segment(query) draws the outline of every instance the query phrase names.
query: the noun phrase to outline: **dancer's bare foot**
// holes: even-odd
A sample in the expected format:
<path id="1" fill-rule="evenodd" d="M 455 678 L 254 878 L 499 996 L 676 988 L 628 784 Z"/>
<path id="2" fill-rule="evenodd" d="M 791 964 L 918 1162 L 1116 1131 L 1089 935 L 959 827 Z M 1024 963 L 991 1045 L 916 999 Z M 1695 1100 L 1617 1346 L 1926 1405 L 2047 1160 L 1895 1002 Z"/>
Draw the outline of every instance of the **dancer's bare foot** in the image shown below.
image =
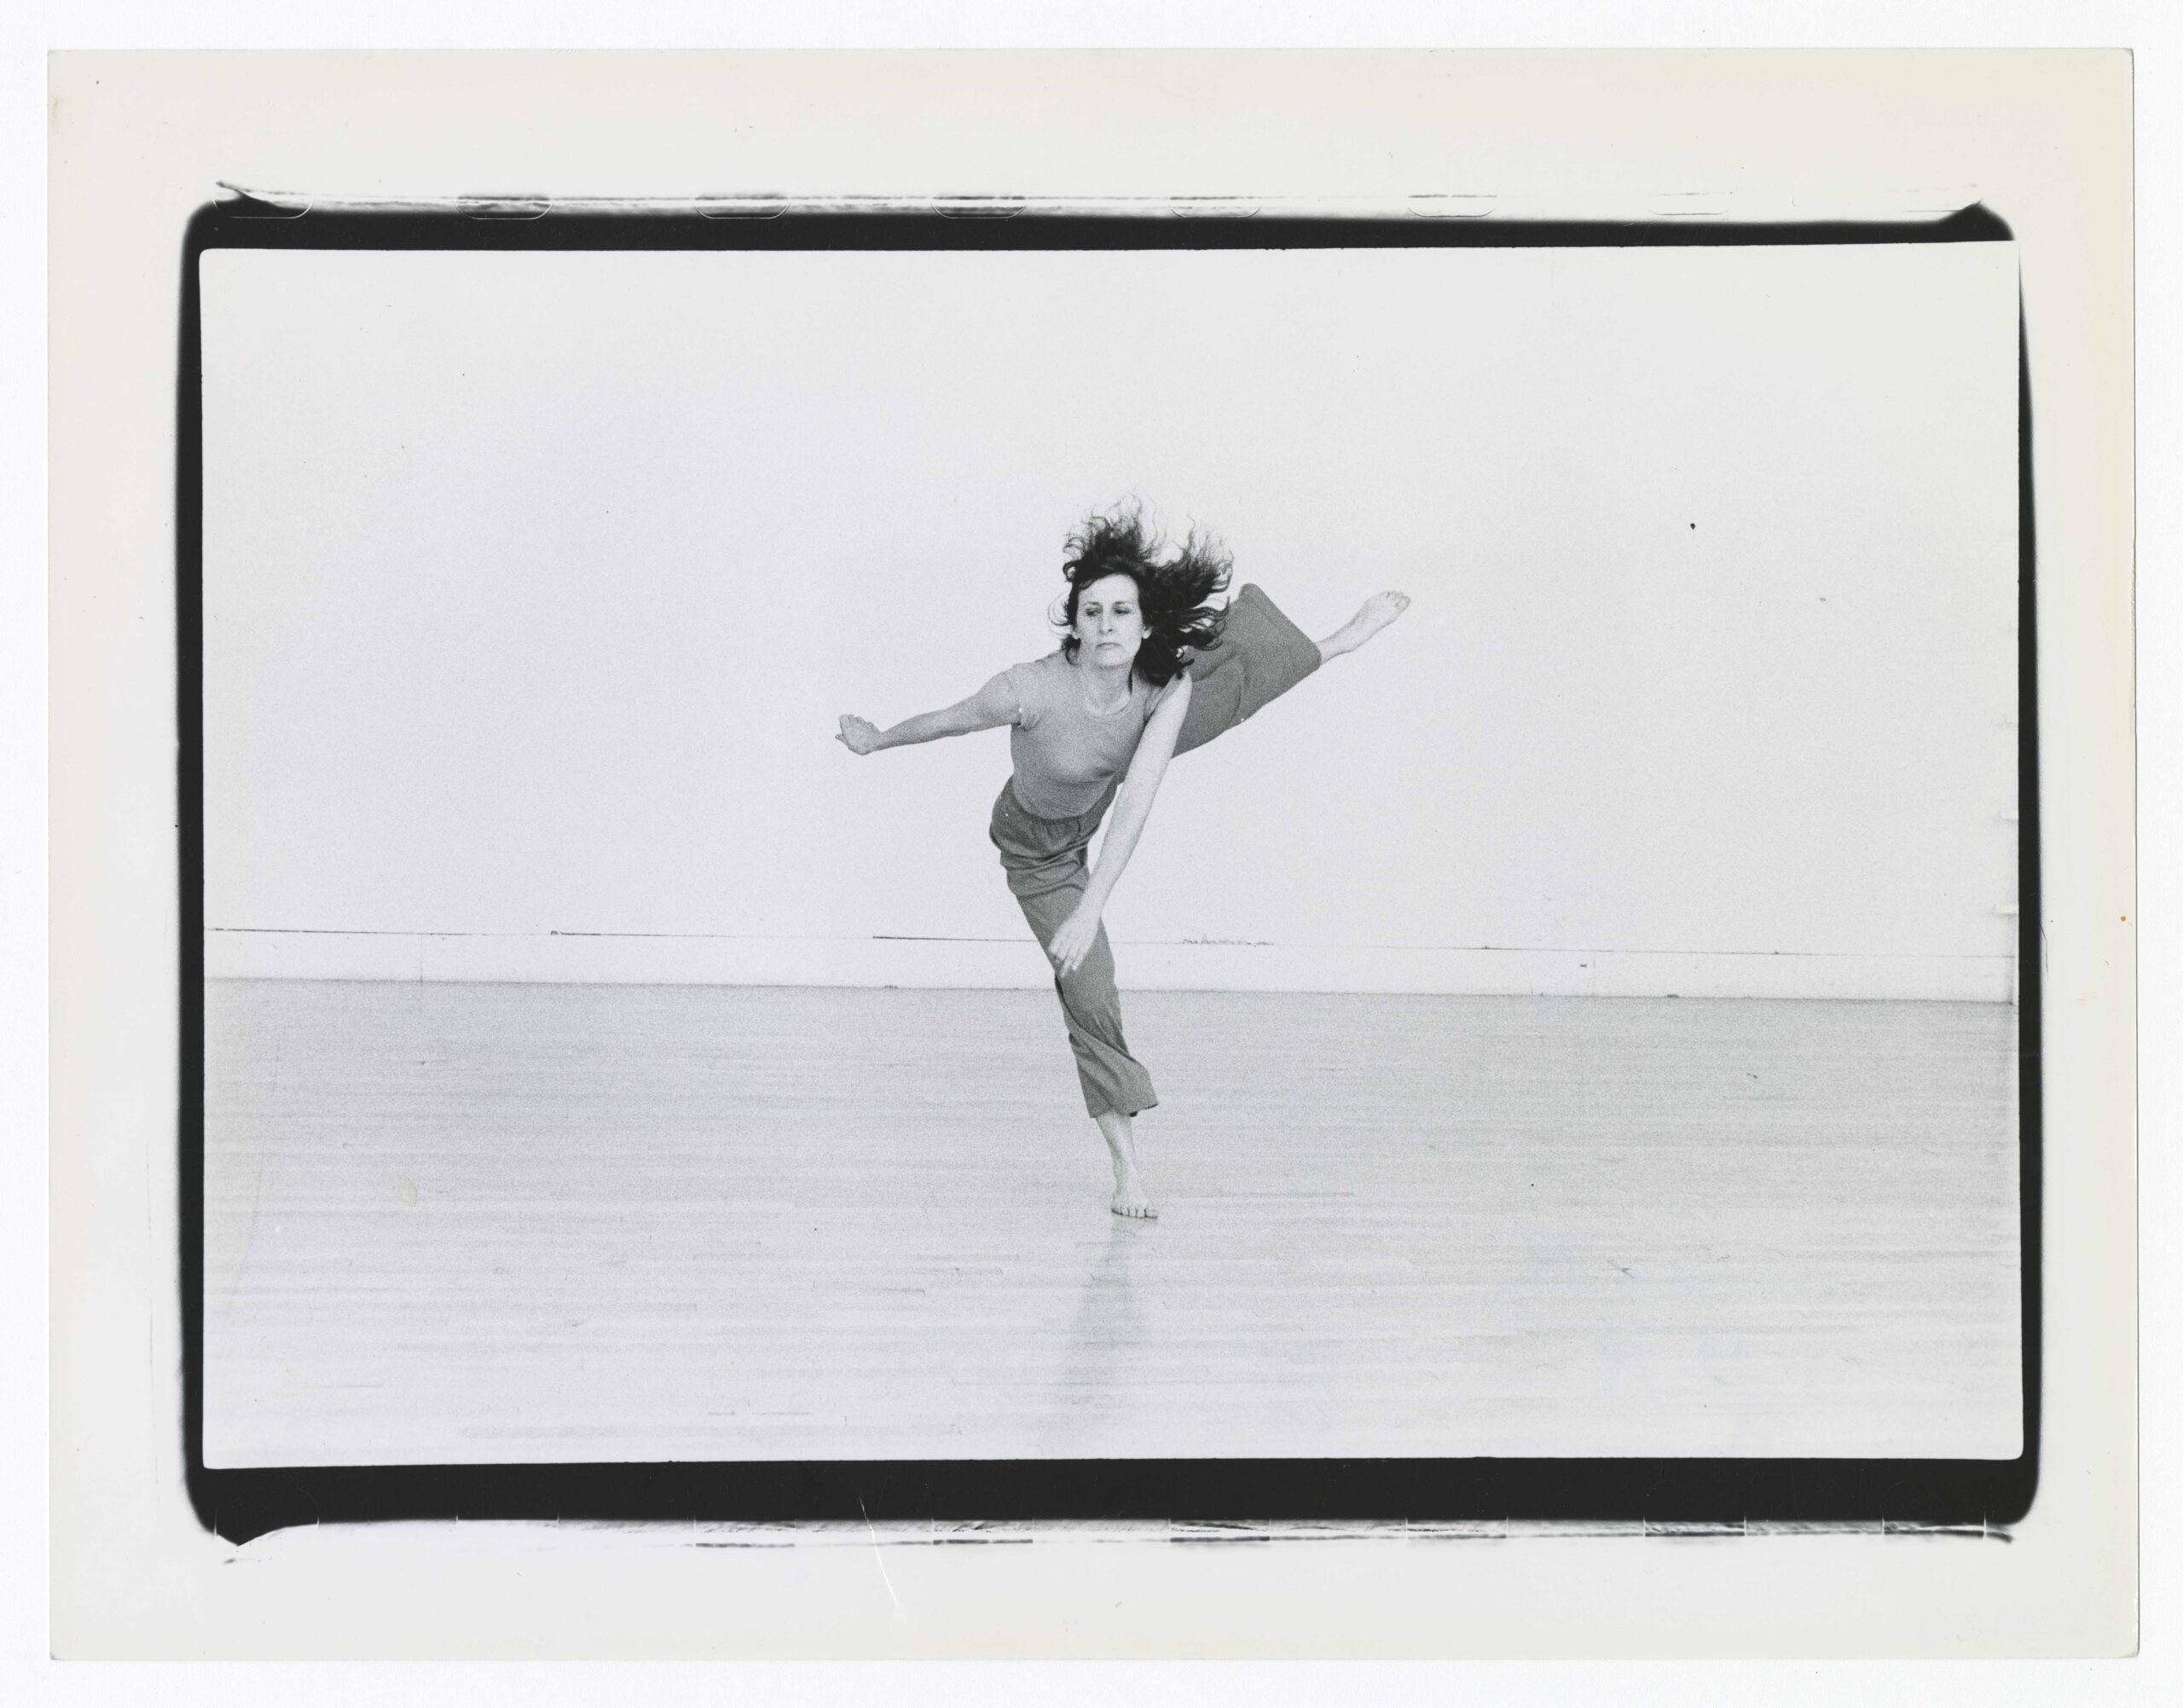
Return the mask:
<path id="1" fill-rule="evenodd" d="M 1398 591 L 1385 591 L 1369 597 L 1344 627 L 1317 643 L 1323 660 L 1354 651 L 1400 617 L 1411 603 L 1409 595 Z"/>
<path id="2" fill-rule="evenodd" d="M 1157 1214 L 1141 1181 L 1133 1169 L 1117 1162 L 1115 1168 L 1115 1190 L 1109 1207 L 1114 1214 L 1133 1219 L 1156 1219 Z"/>
<path id="3" fill-rule="evenodd" d="M 1109 1207 L 1115 1214 L 1133 1219 L 1155 1219 L 1157 1215 L 1138 1172 L 1134 1151 L 1132 1116 L 1109 1110 L 1094 1118 L 1109 1149 L 1113 1164 L 1115 1190 Z"/>

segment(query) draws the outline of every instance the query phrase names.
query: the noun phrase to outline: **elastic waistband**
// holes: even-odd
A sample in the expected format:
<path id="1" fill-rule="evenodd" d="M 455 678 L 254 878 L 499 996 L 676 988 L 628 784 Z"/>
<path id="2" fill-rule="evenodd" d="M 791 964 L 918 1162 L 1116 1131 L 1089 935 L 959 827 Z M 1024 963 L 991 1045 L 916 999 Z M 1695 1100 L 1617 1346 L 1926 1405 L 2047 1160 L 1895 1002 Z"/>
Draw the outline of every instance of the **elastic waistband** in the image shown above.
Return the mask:
<path id="1" fill-rule="evenodd" d="M 1116 785 L 1111 785 L 1086 813 L 1063 818 L 1049 818 L 1034 812 L 1023 803 L 1014 788 L 1014 777 L 1012 773 L 1005 783 L 997 806 L 1003 803 L 1040 829 L 1063 831 L 1089 824 L 1094 829 L 1111 803 Z"/>

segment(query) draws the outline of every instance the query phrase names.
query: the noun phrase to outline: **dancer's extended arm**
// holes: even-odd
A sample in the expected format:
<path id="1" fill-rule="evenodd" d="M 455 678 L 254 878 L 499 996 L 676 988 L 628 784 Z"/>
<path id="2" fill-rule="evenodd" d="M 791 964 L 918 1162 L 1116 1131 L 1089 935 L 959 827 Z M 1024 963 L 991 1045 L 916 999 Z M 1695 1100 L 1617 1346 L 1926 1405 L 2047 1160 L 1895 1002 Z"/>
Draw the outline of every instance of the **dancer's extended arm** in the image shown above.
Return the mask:
<path id="1" fill-rule="evenodd" d="M 1103 906 L 1125 870 L 1148 819 L 1190 703 L 1191 679 L 1180 676 L 1148 723 L 1115 799 L 1115 807 L 1083 897 L 1050 941 L 1047 951 L 1058 972 L 1070 973 L 1080 964 L 1096 941 Z"/>
<path id="2" fill-rule="evenodd" d="M 969 733 L 1016 722 L 1018 713 L 1017 699 L 1005 672 L 991 680 L 976 693 L 946 709 L 914 716 L 883 731 L 860 716 L 843 715 L 836 738 L 857 754 Z"/>

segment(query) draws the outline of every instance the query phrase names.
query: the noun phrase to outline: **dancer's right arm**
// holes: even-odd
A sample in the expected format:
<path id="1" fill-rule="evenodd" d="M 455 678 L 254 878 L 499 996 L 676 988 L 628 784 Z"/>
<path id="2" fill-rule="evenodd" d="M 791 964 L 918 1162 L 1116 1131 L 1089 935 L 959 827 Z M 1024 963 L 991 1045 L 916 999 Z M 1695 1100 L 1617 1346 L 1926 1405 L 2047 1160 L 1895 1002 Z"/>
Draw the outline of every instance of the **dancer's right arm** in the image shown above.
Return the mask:
<path id="1" fill-rule="evenodd" d="M 1019 712 L 1017 697 L 1005 671 L 971 696 L 946 709 L 913 716 L 884 731 L 858 716 L 843 715 L 837 739 L 859 755 L 1016 723 Z"/>

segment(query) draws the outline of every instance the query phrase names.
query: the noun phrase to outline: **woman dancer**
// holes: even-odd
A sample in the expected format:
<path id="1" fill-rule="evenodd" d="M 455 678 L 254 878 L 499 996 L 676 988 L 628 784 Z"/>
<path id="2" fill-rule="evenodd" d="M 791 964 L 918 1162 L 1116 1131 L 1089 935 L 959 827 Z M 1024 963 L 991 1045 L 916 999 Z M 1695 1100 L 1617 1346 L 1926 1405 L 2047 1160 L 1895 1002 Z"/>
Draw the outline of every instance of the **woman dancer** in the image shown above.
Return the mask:
<path id="1" fill-rule="evenodd" d="M 1054 617 L 1064 637 L 1056 652 L 999 673 L 968 699 L 882 730 L 860 717 L 843 715 L 837 738 L 858 755 L 1010 725 L 1013 773 L 995 802 L 990 829 L 1011 890 L 1051 964 L 1087 1109 L 1111 1152 L 1115 1186 L 1110 1208 L 1122 1217 L 1155 1217 L 1134 1155 L 1132 1117 L 1157 1103 L 1148 1072 L 1127 1051 L 1103 912 L 1144 829 L 1169 759 L 1234 727 L 1332 657 L 1353 651 L 1407 609 L 1407 595 L 1376 593 L 1340 630 L 1314 644 L 1256 588 L 1247 584 L 1224 611 L 1206 603 L 1228 585 L 1230 561 L 1216 542 L 1191 534 L 1171 556 L 1132 508 L 1094 515 L 1067 539 L 1066 588 Z M 1115 814 L 1094 862 L 1088 846 L 1111 805 Z"/>

